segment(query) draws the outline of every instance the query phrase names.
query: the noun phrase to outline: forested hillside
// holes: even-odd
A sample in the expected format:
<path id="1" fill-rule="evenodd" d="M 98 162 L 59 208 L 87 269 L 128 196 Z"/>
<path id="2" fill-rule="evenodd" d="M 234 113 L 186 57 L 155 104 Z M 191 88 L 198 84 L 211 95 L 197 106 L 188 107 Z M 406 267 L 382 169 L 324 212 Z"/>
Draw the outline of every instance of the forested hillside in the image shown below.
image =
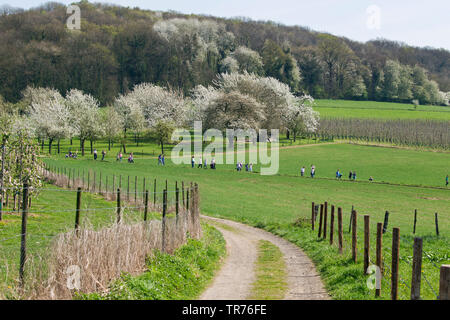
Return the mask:
<path id="1" fill-rule="evenodd" d="M 64 94 L 73 87 L 93 95 L 104 105 L 111 103 L 120 93 L 128 92 L 137 84 L 144 82 L 181 89 L 187 95 L 197 84 L 210 85 L 220 72 L 246 71 L 260 75 L 274 77 L 289 85 L 296 94 L 309 94 L 316 98 L 335 98 L 342 99 L 410 102 L 414 99 L 421 104 L 448 104 L 450 85 L 450 52 L 444 49 L 416 48 L 390 41 L 380 40 L 363 43 L 312 31 L 306 28 L 285 26 L 270 22 L 258 22 L 245 19 L 222 19 L 206 16 L 185 15 L 174 12 L 153 12 L 110 5 L 96 4 L 83 1 L 79 3 L 82 18 L 80 31 L 71 31 L 66 28 L 67 15 L 65 6 L 57 3 L 48 3 L 31 10 L 3 10 L 0 15 L 0 94 L 7 101 L 16 102 L 21 99 L 23 90 L 29 85 L 40 87 L 52 87 Z"/>

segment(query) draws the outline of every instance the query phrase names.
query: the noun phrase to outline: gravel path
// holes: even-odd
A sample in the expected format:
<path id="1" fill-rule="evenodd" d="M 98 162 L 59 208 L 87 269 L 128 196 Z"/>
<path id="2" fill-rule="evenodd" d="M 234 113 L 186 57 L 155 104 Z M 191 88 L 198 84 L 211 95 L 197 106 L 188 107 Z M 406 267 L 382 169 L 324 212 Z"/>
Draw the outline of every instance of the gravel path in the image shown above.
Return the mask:
<path id="1" fill-rule="evenodd" d="M 262 240 L 269 241 L 275 245 L 278 246 L 284 257 L 288 276 L 287 277 L 288 289 L 284 298 L 286 300 L 325 300 L 330 298 L 323 285 L 313 263 L 301 249 L 288 241 L 263 230 L 255 228 L 239 223 L 227 220 L 203 216 L 204 219 L 211 222 L 223 235 L 227 244 L 227 257 L 222 267 L 211 286 L 201 295 L 200 300 L 244 300 L 249 296 L 252 285 L 255 279 L 255 274 L 254 270 L 257 257 L 257 241 Z"/>

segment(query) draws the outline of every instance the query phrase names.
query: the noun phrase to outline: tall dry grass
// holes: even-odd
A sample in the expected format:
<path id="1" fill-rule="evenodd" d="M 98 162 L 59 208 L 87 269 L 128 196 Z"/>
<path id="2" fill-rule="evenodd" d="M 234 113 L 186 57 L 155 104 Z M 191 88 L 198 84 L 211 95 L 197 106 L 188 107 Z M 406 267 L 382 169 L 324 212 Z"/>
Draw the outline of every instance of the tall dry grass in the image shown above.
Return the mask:
<path id="1" fill-rule="evenodd" d="M 143 222 L 115 223 L 111 226 L 95 231 L 87 224 L 81 229 L 57 235 L 52 241 L 45 255 L 30 257 L 26 265 L 27 275 L 25 286 L 22 290 L 15 292 L 16 297 L 22 299 L 72 299 L 76 292 L 88 293 L 99 292 L 107 292 L 108 287 L 112 280 L 119 278 L 122 273 L 138 274 L 143 272 L 146 267 L 146 259 L 151 256 L 157 250 L 162 250 L 163 240 L 163 233 L 162 226 L 165 226 L 164 234 L 165 238 L 164 252 L 171 254 L 186 242 L 189 237 L 197 239 L 202 236 L 199 207 L 198 184 L 192 185 L 188 190 L 191 196 L 189 200 L 189 209 L 180 208 L 178 215 L 163 219 Z M 67 187 L 69 182 L 66 177 L 46 171 L 45 174 L 48 180 L 61 187 Z M 69 187 L 77 189 L 81 182 L 76 181 Z M 80 276 L 76 278 L 78 270 Z M 153 208 L 159 208 L 155 204 Z M 175 211 L 174 207 L 169 211 Z"/>

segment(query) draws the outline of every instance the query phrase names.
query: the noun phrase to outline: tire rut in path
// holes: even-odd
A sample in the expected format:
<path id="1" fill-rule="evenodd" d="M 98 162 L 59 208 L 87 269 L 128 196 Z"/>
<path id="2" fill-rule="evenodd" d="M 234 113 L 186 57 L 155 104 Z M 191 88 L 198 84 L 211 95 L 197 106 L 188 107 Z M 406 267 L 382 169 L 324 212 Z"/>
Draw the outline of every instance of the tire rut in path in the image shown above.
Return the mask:
<path id="1" fill-rule="evenodd" d="M 313 263 L 302 250 L 292 243 L 288 241 L 263 230 L 232 221 L 204 216 L 202 218 L 212 223 L 223 235 L 227 244 L 227 257 L 221 269 L 218 273 L 211 286 L 201 295 L 200 300 L 245 300 L 251 292 L 253 282 L 255 281 L 255 265 L 257 258 L 257 241 L 262 240 L 269 241 L 278 247 L 283 254 L 286 266 L 288 288 L 285 294 L 284 300 L 327 300 L 331 298 L 326 291 Z M 220 224 L 228 226 L 227 228 L 221 227 Z M 213 223 L 218 221 L 218 225 Z M 233 228 L 230 231 L 228 227 Z"/>

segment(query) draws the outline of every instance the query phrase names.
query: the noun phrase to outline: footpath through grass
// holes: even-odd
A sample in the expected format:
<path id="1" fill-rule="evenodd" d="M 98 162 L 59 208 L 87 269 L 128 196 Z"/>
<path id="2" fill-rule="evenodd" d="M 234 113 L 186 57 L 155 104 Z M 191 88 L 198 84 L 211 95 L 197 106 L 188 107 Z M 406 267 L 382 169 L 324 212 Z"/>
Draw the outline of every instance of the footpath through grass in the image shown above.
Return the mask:
<path id="1" fill-rule="evenodd" d="M 203 238 L 199 240 L 189 239 L 187 244 L 178 249 L 173 255 L 163 254 L 157 251 L 154 256 L 147 261 L 147 271 L 138 276 L 132 276 L 128 274 L 124 274 L 120 279 L 113 281 L 107 294 L 98 294 L 80 295 L 79 299 L 118 300 L 192 300 L 197 299 L 211 281 L 219 268 L 220 264 L 226 253 L 225 240 L 218 230 L 202 222 L 203 234 Z"/>

